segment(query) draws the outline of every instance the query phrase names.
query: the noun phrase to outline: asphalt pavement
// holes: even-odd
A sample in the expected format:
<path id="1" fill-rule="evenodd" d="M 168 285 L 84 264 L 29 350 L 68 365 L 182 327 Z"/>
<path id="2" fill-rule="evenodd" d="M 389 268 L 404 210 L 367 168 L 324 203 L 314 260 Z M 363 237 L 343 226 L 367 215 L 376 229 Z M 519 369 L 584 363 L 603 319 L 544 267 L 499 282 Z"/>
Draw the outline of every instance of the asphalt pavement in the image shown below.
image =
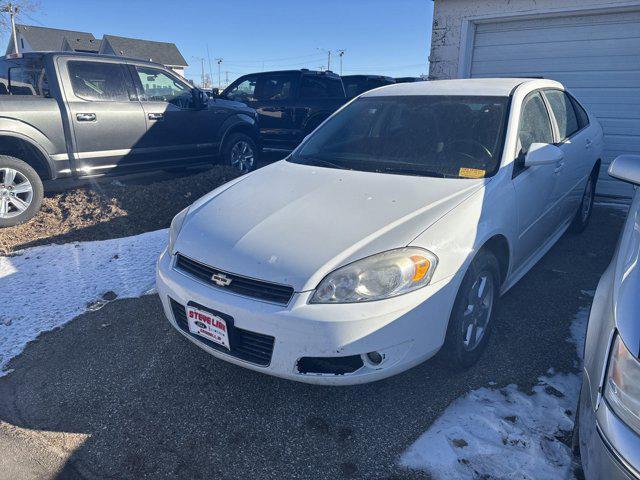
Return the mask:
<path id="1" fill-rule="evenodd" d="M 454 372 L 438 357 L 395 377 L 371 384 L 351 387 L 325 387 L 301 384 L 260 374 L 215 359 L 188 342 L 166 322 L 157 296 L 114 301 L 98 311 L 84 314 L 61 329 L 42 335 L 11 363 L 12 373 L 0 379 L 0 479 L 54 478 L 65 479 L 83 478 L 304 479 L 400 479 L 429 478 L 425 473 L 399 469 L 398 457 L 425 431 L 453 400 L 478 387 L 493 385 L 499 387 L 514 383 L 526 390 L 551 367 L 558 371 L 575 371 L 575 350 L 568 341 L 570 322 L 580 307 L 587 306 L 600 276 L 612 256 L 625 213 L 618 209 L 596 207 L 591 225 L 583 235 L 567 235 L 502 299 L 488 350 L 477 365 L 465 372 Z"/>

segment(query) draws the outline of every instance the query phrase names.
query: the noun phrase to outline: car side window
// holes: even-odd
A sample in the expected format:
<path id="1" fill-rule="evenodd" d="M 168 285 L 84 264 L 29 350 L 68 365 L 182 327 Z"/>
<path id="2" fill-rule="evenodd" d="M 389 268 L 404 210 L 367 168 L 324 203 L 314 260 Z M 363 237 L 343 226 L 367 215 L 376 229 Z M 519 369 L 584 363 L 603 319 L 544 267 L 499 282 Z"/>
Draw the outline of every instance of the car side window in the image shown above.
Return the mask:
<path id="1" fill-rule="evenodd" d="M 320 98 L 327 98 L 344 97 L 344 92 L 340 79 L 308 75 L 303 75 L 300 88 L 300 97 L 303 98 L 315 99 Z"/>
<path id="2" fill-rule="evenodd" d="M 521 156 L 524 157 L 533 143 L 554 143 L 553 133 L 547 109 L 540 93 L 537 92 L 528 96 L 525 100 L 522 109 L 518 134 Z"/>
<path id="3" fill-rule="evenodd" d="M 589 118 L 587 113 L 577 100 L 570 95 L 568 95 L 574 108 L 578 121 L 579 129 L 582 129 L 589 125 Z"/>
<path id="4" fill-rule="evenodd" d="M 259 100 L 285 100 L 291 98 L 293 95 L 293 88 L 294 78 L 289 75 L 282 75 L 266 76 L 267 75 L 260 77 L 257 96 Z"/>
<path id="5" fill-rule="evenodd" d="M 257 81 L 257 77 L 248 77 L 228 90 L 224 95 L 227 99 L 241 102 L 254 101 L 256 100 L 255 92 Z"/>
<path id="6" fill-rule="evenodd" d="M 572 102 L 565 92 L 558 90 L 546 90 L 545 94 L 553 112 L 559 130 L 560 142 L 570 137 L 580 129 L 578 121 Z"/>
<path id="7" fill-rule="evenodd" d="M 71 61 L 67 64 L 73 91 L 76 96 L 85 100 L 96 101 L 129 101 L 130 97 L 124 70 L 122 64 L 102 62 Z"/>
<path id="8" fill-rule="evenodd" d="M 145 95 L 140 100 L 147 101 L 154 101 L 170 103 L 181 108 L 191 108 L 193 105 L 193 99 L 192 88 L 159 69 L 135 66 Z"/>

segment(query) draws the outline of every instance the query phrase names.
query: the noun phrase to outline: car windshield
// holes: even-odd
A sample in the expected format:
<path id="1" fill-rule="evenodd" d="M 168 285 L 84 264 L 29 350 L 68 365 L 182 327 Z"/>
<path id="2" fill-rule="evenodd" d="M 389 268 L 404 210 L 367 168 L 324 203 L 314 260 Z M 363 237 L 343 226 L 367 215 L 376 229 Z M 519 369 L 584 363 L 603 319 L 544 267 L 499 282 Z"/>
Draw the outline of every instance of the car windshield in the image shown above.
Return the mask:
<path id="1" fill-rule="evenodd" d="M 479 178 L 493 175 L 499 166 L 504 135 L 503 133 L 508 103 L 508 97 L 462 96 L 378 96 L 360 98 L 347 106 L 322 126 L 289 157 L 289 161 L 301 164 L 374 172 L 454 178 Z"/>

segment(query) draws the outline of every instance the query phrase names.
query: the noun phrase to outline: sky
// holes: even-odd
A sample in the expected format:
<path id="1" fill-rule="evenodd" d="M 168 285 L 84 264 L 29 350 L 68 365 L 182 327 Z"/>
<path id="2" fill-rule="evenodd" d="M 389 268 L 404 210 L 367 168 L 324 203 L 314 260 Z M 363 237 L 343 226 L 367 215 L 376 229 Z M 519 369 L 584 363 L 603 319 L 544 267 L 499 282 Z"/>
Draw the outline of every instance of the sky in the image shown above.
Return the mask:
<path id="1" fill-rule="evenodd" d="M 258 0 L 228 1 L 108 0 L 98 1 L 76 0 L 38 0 L 36 10 L 18 19 L 19 23 L 90 32 L 99 38 L 104 34 L 109 34 L 176 43 L 189 65 L 186 76 L 199 82 L 201 74 L 201 58 L 205 58 L 205 73 L 212 72 L 214 86 L 218 80 L 216 58 L 222 58 L 221 79 L 224 84 L 227 73 L 230 81 L 243 74 L 258 71 L 303 68 L 318 69 L 327 65 L 327 50 L 333 50 L 331 69 L 339 74 L 338 50 L 344 49 L 343 74 L 381 74 L 393 76 L 416 76 L 427 73 L 433 4 L 433 0 Z M 9 33 L 4 31 L 1 49 L 5 51 Z"/>

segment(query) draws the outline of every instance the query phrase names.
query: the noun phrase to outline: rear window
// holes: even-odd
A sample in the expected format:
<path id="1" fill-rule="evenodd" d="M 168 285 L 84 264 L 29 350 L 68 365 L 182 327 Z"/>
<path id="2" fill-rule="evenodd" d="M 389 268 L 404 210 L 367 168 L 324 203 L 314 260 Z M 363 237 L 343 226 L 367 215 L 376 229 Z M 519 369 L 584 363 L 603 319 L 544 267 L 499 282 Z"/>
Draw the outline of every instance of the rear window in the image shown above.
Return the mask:
<path id="1" fill-rule="evenodd" d="M 49 96 L 49 87 L 44 66 L 41 58 L 37 57 L 27 57 L 25 58 L 7 60 L 0 62 L 0 95 L 31 96 Z"/>
<path id="2" fill-rule="evenodd" d="M 574 108 L 572 103 L 568 96 L 565 92 L 558 90 L 546 90 L 545 93 L 550 105 L 557 123 L 561 141 L 568 138 L 580 129 Z"/>

